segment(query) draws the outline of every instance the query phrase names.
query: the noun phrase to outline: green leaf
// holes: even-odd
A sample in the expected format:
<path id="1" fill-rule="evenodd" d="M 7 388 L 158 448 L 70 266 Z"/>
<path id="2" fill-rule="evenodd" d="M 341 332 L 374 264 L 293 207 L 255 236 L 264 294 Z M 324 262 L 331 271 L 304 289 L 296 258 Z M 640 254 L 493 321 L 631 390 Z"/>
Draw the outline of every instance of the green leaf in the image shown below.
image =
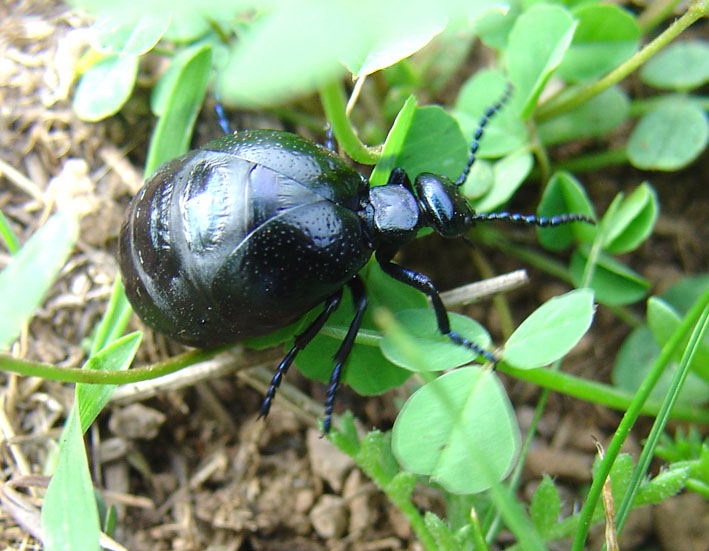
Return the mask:
<path id="1" fill-rule="evenodd" d="M 414 113 L 404 140 L 401 149 L 397 151 L 393 161 L 387 159 L 387 166 L 403 168 L 412 179 L 422 172 L 429 172 L 446 176 L 454 180 L 459 176 L 465 165 L 468 147 L 457 123 L 445 110 L 438 106 L 427 106 L 417 108 Z"/>
<path id="2" fill-rule="evenodd" d="M 561 500 L 557 489 L 553 481 L 548 475 L 544 475 L 543 479 L 535 491 L 531 501 L 530 510 L 531 519 L 536 529 L 543 536 L 549 536 L 552 528 L 559 522 L 559 518 L 561 507 Z"/>
<path id="3" fill-rule="evenodd" d="M 41 515 L 44 548 L 48 551 L 100 551 L 99 543 L 100 529 L 98 512 L 79 420 L 78 406 L 74 404 L 60 439 L 59 458 L 45 497 Z"/>
<path id="4" fill-rule="evenodd" d="M 561 296 L 550 299 L 529 316 L 512 334 L 505 345 L 503 353 L 504 361 L 515 367 L 531 369 L 544 366 L 562 357 L 575 346 L 591 325 L 594 313 L 593 292 L 589 289 L 578 289 Z"/>
<path id="5" fill-rule="evenodd" d="M 327 436 L 334 445 L 341 451 L 354 458 L 360 449 L 360 441 L 356 426 L 354 422 L 354 415 L 350 412 L 346 410 L 340 418 L 340 426 L 330 432 Z"/>
<path id="6" fill-rule="evenodd" d="M 167 104 L 176 87 L 184 85 L 184 73 L 187 65 L 194 62 L 195 56 L 204 55 L 205 50 L 211 49 L 211 45 L 201 44 L 180 50 L 172 59 L 168 68 L 159 79 L 151 91 L 150 100 L 150 106 L 152 113 L 156 116 L 162 116 L 168 107 L 173 107 Z M 199 63 L 210 63 L 210 58 L 202 57 Z"/>
<path id="7" fill-rule="evenodd" d="M 631 393 L 636 391 L 649 372 L 660 353 L 660 348 L 654 339 L 649 328 L 643 325 L 633 330 L 623 343 L 616 357 L 611 375 L 611 379 L 614 385 Z M 706 404 L 709 394 L 709 385 L 690 370 L 678 398 L 678 403 L 686 406 Z M 664 398 L 672 384 L 672 379 L 678 367 L 677 362 L 671 362 L 662 374 L 652 391 L 650 396 L 652 400 L 659 401 Z"/>
<path id="8" fill-rule="evenodd" d="M 163 38 L 167 41 L 174 42 L 180 44 L 188 44 L 196 42 L 201 38 L 208 34 L 213 28 L 215 21 L 209 14 L 210 9 L 204 9 L 200 13 L 196 13 L 186 10 L 182 10 L 174 12 L 171 19 L 170 25 Z M 234 2 L 220 2 L 221 6 L 210 6 L 212 13 L 220 12 L 223 14 L 220 20 L 225 22 L 231 16 L 223 10 L 231 10 L 248 9 L 249 6 L 239 7 L 240 2 L 236 1 Z M 204 4 L 200 3 L 190 3 L 196 6 Z"/>
<path id="9" fill-rule="evenodd" d="M 478 354 L 452 341 L 447 335 L 439 333 L 435 314 L 431 308 L 422 309 L 400 310 L 396 315 L 400 328 L 404 330 L 405 339 L 401 339 L 401 335 L 393 331 L 386 333 L 381 342 L 381 351 L 388 360 L 397 365 L 412 371 L 444 371 L 474 361 Z M 449 312 L 450 327 L 461 336 L 485 348 L 490 345 L 490 337 L 486 330 L 475 321 L 465 316 Z"/>
<path id="10" fill-rule="evenodd" d="M 477 157 L 462 188 L 464 196 L 471 200 L 480 198 L 490 191 L 495 181 L 494 164 L 484 159 L 477 159 Z"/>
<path id="11" fill-rule="evenodd" d="M 0 237 L 2 237 L 9 252 L 13 255 L 17 253 L 20 248 L 19 242 L 9 222 L 1 210 L 0 211 Z"/>
<path id="12" fill-rule="evenodd" d="M 112 17 L 99 17 L 92 26 L 94 33 L 94 39 L 91 44 L 96 50 L 104 54 L 139 55 L 146 53 L 154 47 L 166 31 L 170 23 L 171 18 L 169 13 L 165 12 L 160 14 L 148 14 L 131 21 L 119 19 Z"/>
<path id="13" fill-rule="evenodd" d="M 393 484 L 393 490 L 399 492 L 405 492 L 410 494 L 412 482 L 410 477 L 404 476 L 397 479 L 396 475 L 401 471 L 391 451 L 391 432 L 383 433 L 377 430 L 372 430 L 365 435 L 362 439 L 360 449 L 355 459 L 357 464 L 366 472 L 377 471 L 377 477 L 386 486 Z"/>
<path id="14" fill-rule="evenodd" d="M 500 71 L 482 70 L 477 72 L 465 82 L 454 104 L 454 115 L 459 123 L 467 142 L 470 142 L 479 124 L 480 119 L 488 108 L 498 102 L 502 96 L 507 85 L 507 77 Z M 477 153 L 477 158 L 486 158 L 499 157 L 513 152 L 524 146 L 528 140 L 528 132 L 525 125 L 512 105 L 505 105 L 495 115 L 485 128 L 484 134 L 480 141 L 480 147 Z M 513 91 L 513 98 L 517 93 Z"/>
<path id="15" fill-rule="evenodd" d="M 596 300 L 600 303 L 613 306 L 618 305 L 630 304 L 643 298 L 650 286 L 649 282 L 634 271 L 604 252 L 601 251 L 589 286 L 594 290 Z M 572 254 L 569 270 L 574 285 L 580 285 L 588 257 L 588 249 L 584 244 Z"/>
<path id="16" fill-rule="evenodd" d="M 455 538 L 447 524 L 434 513 L 428 510 L 423 518 L 427 529 L 435 541 L 438 550 L 454 550 L 459 548 L 459 547 Z"/>
<path id="17" fill-rule="evenodd" d="M 578 139 L 589 138 L 604 135 L 625 121 L 628 115 L 630 103 L 626 94 L 619 87 L 615 86 L 605 90 L 575 109 L 555 118 L 542 123 L 538 128 L 540 138 L 547 145 L 551 145 Z"/>
<path id="18" fill-rule="evenodd" d="M 682 315 L 686 314 L 694 303 L 697 301 L 703 292 L 709 285 L 709 274 L 702 274 L 694 276 L 686 276 L 681 279 L 670 288 L 659 296 L 669 304 Z"/>
<path id="19" fill-rule="evenodd" d="M 398 167 L 397 162 L 411 127 L 414 116 L 418 109 L 415 96 L 409 96 L 398 114 L 386 139 L 380 160 L 376 165 L 373 170 L 369 180 L 371 186 L 385 185 L 392 170 Z"/>
<path id="20" fill-rule="evenodd" d="M 664 346 L 681 323 L 681 319 L 678 313 L 665 301 L 657 297 L 650 297 L 647 302 L 647 322 L 655 341 L 660 347 Z M 705 338 L 698 346 L 692 363 L 692 367 L 697 375 L 703 378 L 709 386 L 709 338 Z M 688 344 L 691 335 L 687 335 L 683 341 L 678 345 L 674 359 L 679 362 Z M 709 392 L 706 400 L 709 401 Z"/>
<path id="21" fill-rule="evenodd" d="M 601 221 L 604 229 L 604 236 L 603 249 L 613 254 L 621 254 L 634 250 L 651 234 L 659 212 L 659 206 L 657 196 L 653 188 L 644 182 L 614 210 L 610 219 Z"/>
<path id="22" fill-rule="evenodd" d="M 132 333 L 118 340 L 90 358 L 82 368 L 107 371 L 128 370 L 139 347 L 142 335 L 138 333 Z M 110 398 L 117 385 L 85 384 L 76 384 L 76 403 L 79 415 L 80 425 L 83 433 L 88 429 Z"/>
<path id="23" fill-rule="evenodd" d="M 640 76 L 645 83 L 656 88 L 671 90 L 685 91 L 700 87 L 709 81 L 709 40 L 695 39 L 673 43 L 648 61 L 641 71 Z"/>
<path id="24" fill-rule="evenodd" d="M 94 356 L 106 346 L 112 343 L 120 337 L 124 332 L 132 312 L 132 308 L 126 297 L 120 278 L 116 278 L 114 282 L 113 288 L 109 304 L 97 329 L 96 334 L 91 349 L 90 356 Z"/>
<path id="25" fill-rule="evenodd" d="M 137 74 L 139 58 L 134 55 L 108 55 L 87 70 L 81 77 L 74 96 L 73 107 L 80 119 L 87 121 L 96 121 L 101 120 L 117 113 L 129 98 L 132 92 Z"/>
<path id="26" fill-rule="evenodd" d="M 478 200 L 472 203 L 473 208 L 478 212 L 490 212 L 507 202 L 522 184 L 531 171 L 534 162 L 532 154 L 523 149 L 507 156 L 495 163 L 493 168 L 494 178 L 494 182 L 493 186 L 488 193 Z"/>
<path id="27" fill-rule="evenodd" d="M 160 117 L 152 135 L 145 170 L 146 178 L 161 164 L 182 154 L 188 149 L 194 124 L 205 94 L 210 72 L 211 49 L 206 45 L 193 51 L 190 59 L 185 62 L 175 80 L 164 107 L 164 115 Z"/>
<path id="28" fill-rule="evenodd" d="M 20 250 L 9 265 L 0 273 L 0 301 L 2 305 L 2 316 L 0 316 L 0 350 L 7 349 L 17 337 L 22 327 L 30 318 L 33 312 L 41 303 L 43 298 L 72 249 L 78 234 L 78 222 L 71 213 L 61 212 L 52 216 L 27 242 Z"/>
<path id="29" fill-rule="evenodd" d="M 401 471 L 396 473 L 389 483 L 387 484 L 385 489 L 386 493 L 394 503 L 401 503 L 411 499 L 411 496 L 416 487 L 417 480 L 417 476 L 411 472 Z"/>
<path id="30" fill-rule="evenodd" d="M 361 0 L 355 3 L 302 0 L 298 2 L 281 2 L 269 10 L 263 10 L 236 46 L 228 66 L 219 73 L 217 89 L 226 103 L 244 105 L 271 105 L 309 93 L 342 75 L 343 67 L 341 60 L 346 60 L 357 72 L 365 73 L 386 65 L 403 55 L 411 54 L 425 43 L 427 37 L 441 30 L 444 20 L 456 25 L 495 6 L 497 2 L 486 0 L 473 2 L 433 3 L 422 0 Z"/>
<path id="31" fill-rule="evenodd" d="M 638 507 L 648 504 L 655 504 L 663 502 L 680 492 L 685 486 L 689 472 L 688 468 L 677 467 L 662 471 L 654 478 L 642 486 L 633 503 L 633 507 Z"/>
<path id="32" fill-rule="evenodd" d="M 541 217 L 550 217 L 565 213 L 580 213 L 595 219 L 595 212 L 585 190 L 572 174 L 565 172 L 556 172 L 550 179 L 545 189 L 536 214 Z M 585 242 L 590 242 L 594 240 L 597 228 L 588 224 L 579 222 L 555 227 L 537 228 L 537 234 L 541 245 L 549 250 L 558 251 L 568 248 L 573 242 L 575 238 Z"/>
<path id="33" fill-rule="evenodd" d="M 621 502 L 630 485 L 634 469 L 633 457 L 627 453 L 620 453 L 617 457 L 611 469 L 610 474 L 612 491 L 612 495 L 617 507 Z"/>
<path id="34" fill-rule="evenodd" d="M 394 425 L 392 436 L 392 447 L 394 454 L 403 467 L 417 474 L 427 475 L 449 492 L 460 494 L 478 493 L 504 479 L 513 467 L 519 451 L 520 437 L 513 411 L 503 387 L 493 372 L 467 366 L 447 373 L 416 391 L 404 405 Z"/>
<path id="35" fill-rule="evenodd" d="M 490 11 L 479 18 L 472 24 L 476 34 L 485 45 L 492 49 L 500 51 L 506 49 L 509 35 L 513 26 L 519 15 L 521 7 L 521 2 L 508 2 L 504 10 L 494 11 Z"/>
<path id="36" fill-rule="evenodd" d="M 643 116 L 633 131 L 628 142 L 627 151 L 630 162 L 637 168 L 673 171 L 688 165 L 705 149 L 709 140 L 709 122 L 703 109 L 697 103 L 675 98 L 663 102 L 656 108 Z"/>
<path id="37" fill-rule="evenodd" d="M 507 55 L 507 64 L 509 77 L 515 85 L 515 95 L 513 102 L 523 118 L 528 118 L 532 113 L 539 97 L 547 81 L 562 59 L 572 40 L 576 24 L 570 13 L 564 7 L 541 4 L 537 4 L 520 16 L 517 20 L 510 34 Z"/>
<path id="38" fill-rule="evenodd" d="M 416 11 L 408 13 L 414 17 L 407 18 L 407 24 L 389 28 L 389 32 L 382 33 L 377 36 L 373 37 L 373 42 L 366 52 L 346 52 L 342 60 L 355 79 L 363 77 L 390 66 L 410 56 L 428 44 L 433 38 L 444 30 L 448 21 L 443 11 L 436 8 L 435 4 L 426 5 L 420 2 L 416 7 Z"/>
<path id="39" fill-rule="evenodd" d="M 599 77 L 615 68 L 634 54 L 637 50 L 641 31 L 632 14 L 619 6 L 611 5 L 585 4 L 574 9 L 572 13 L 578 20 L 578 25 L 571 44 L 558 69 L 559 77 L 570 82 L 578 82 Z"/>

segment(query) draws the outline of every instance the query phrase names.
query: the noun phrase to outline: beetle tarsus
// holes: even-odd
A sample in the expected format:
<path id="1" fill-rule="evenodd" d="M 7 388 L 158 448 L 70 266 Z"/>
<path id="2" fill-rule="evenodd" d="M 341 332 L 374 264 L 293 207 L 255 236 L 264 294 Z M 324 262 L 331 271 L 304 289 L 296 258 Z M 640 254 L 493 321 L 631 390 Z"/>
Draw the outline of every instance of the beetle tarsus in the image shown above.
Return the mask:
<path id="1" fill-rule="evenodd" d="M 493 354 L 477 344 L 463 337 L 457 333 L 451 330 L 446 335 L 455 343 L 465 347 L 475 352 L 479 355 L 484 357 L 495 365 L 500 361 Z"/>

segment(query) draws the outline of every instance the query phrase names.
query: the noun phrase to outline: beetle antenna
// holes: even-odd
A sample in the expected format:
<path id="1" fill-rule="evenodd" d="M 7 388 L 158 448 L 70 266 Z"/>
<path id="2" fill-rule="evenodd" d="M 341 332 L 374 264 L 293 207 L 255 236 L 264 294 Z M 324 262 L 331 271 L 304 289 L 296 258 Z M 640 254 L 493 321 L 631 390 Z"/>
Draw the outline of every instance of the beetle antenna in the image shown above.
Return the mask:
<path id="1" fill-rule="evenodd" d="M 523 225 L 531 225 L 541 227 L 552 227 L 567 224 L 574 222 L 584 222 L 594 225 L 597 224 L 593 219 L 585 215 L 577 213 L 563 214 L 550 217 L 538 217 L 534 215 L 524 215 L 515 213 L 502 212 L 498 213 L 478 213 L 472 216 L 472 222 L 481 222 L 502 220 Z"/>
<path id="2" fill-rule="evenodd" d="M 465 167 L 461 174 L 456 181 L 456 185 L 460 186 L 464 184 L 476 159 L 476 154 L 479 147 L 479 142 L 490 119 L 506 104 L 510 97 L 512 92 L 513 86 L 511 81 L 507 80 L 506 88 L 502 96 L 495 104 L 488 106 L 479 121 L 478 126 L 473 135 L 473 139 L 470 146 L 468 159 Z"/>

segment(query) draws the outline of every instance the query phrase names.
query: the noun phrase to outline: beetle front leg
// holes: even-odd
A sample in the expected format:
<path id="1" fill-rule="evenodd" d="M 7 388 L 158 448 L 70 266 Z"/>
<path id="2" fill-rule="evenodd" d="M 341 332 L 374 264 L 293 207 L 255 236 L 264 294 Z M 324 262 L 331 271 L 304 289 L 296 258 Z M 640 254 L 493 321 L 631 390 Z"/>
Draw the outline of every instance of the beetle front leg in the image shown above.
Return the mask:
<path id="1" fill-rule="evenodd" d="M 430 279 L 424 275 L 394 263 L 389 259 L 382 258 L 377 254 L 377 261 L 384 272 L 391 277 L 420 291 L 427 295 L 431 300 L 432 304 L 437 320 L 438 329 L 440 333 L 447 336 L 455 343 L 470 349 L 495 364 L 499 361 L 494 355 L 477 344 L 463 337 L 451 329 L 447 311 L 436 288 Z"/>
<path id="2" fill-rule="evenodd" d="M 350 288 L 352 295 L 355 311 L 355 315 L 348 329 L 346 336 L 337 351 L 334 357 L 336 363 L 331 374 L 326 401 L 323 427 L 323 431 L 326 435 L 330 429 L 336 394 L 342 375 L 344 365 L 353 347 L 356 336 L 361 326 L 363 316 L 368 302 L 364 285 L 359 276 L 355 275 L 347 284 Z"/>
<path id="3" fill-rule="evenodd" d="M 307 346 L 322 328 L 329 318 L 332 313 L 338 308 L 341 302 L 343 292 L 341 287 L 336 293 L 326 300 L 324 309 L 312 323 L 300 334 L 296 336 L 294 344 L 277 368 L 263 401 L 259 418 L 266 417 L 269 412 L 273 398 L 284 377 L 292 364 L 297 354 Z"/>

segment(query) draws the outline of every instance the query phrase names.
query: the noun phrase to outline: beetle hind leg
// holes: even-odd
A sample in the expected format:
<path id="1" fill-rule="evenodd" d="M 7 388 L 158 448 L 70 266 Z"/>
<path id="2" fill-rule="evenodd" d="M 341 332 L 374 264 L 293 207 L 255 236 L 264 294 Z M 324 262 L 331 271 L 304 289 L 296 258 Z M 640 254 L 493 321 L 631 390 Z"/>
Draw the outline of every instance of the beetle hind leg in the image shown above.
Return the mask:
<path id="1" fill-rule="evenodd" d="M 342 297 L 342 288 L 336 293 L 326 300 L 324 309 L 312 323 L 300 334 L 295 337 L 295 341 L 293 346 L 286 355 L 277 368 L 263 401 L 259 417 L 262 418 L 267 416 L 278 388 L 293 362 L 297 354 L 307 346 L 322 328 L 329 318 L 332 313 L 339 307 Z"/>

